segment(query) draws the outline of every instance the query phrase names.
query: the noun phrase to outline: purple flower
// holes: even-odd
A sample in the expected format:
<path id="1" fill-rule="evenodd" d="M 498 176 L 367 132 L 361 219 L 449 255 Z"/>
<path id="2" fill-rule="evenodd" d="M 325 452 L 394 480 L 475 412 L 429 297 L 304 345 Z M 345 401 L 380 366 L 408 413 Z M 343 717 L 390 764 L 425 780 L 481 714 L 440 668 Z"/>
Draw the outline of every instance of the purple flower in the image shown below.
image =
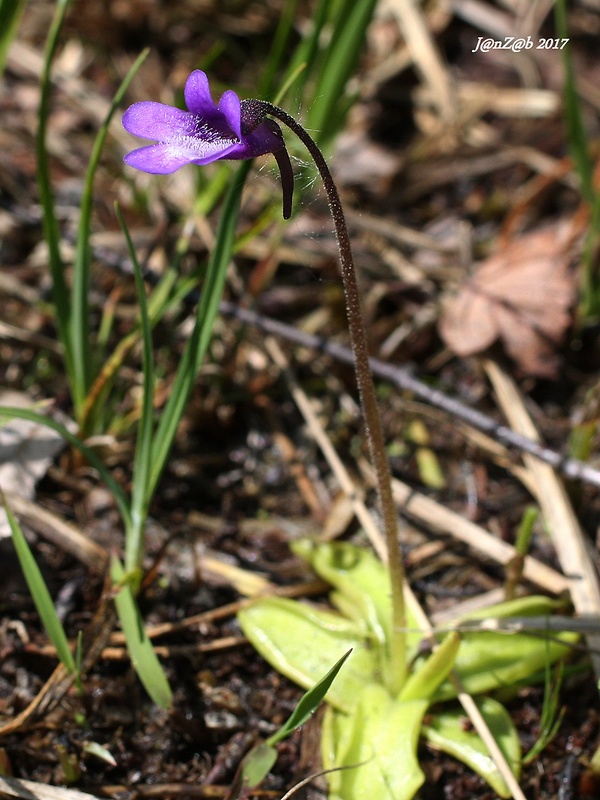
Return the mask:
<path id="1" fill-rule="evenodd" d="M 275 154 L 281 172 L 284 197 L 284 215 L 287 219 L 291 213 L 293 178 L 291 166 L 281 131 L 274 121 L 252 111 L 252 100 L 242 103 L 233 90 L 226 91 L 216 106 L 212 99 L 207 75 L 196 69 L 186 80 L 184 96 L 188 111 L 156 102 L 148 101 L 135 103 L 124 113 L 122 123 L 129 133 L 156 142 L 129 152 L 123 159 L 130 166 L 152 174 L 170 174 L 186 164 L 204 165 L 220 159 L 249 159 L 269 153 Z"/>

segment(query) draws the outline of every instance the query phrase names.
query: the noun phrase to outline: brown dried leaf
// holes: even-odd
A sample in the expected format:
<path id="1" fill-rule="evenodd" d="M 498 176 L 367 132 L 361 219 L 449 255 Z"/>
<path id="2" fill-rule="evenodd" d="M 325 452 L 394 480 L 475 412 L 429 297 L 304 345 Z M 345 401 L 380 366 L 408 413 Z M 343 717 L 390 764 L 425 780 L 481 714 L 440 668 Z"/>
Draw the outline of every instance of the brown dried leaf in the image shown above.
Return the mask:
<path id="1" fill-rule="evenodd" d="M 447 303 L 440 320 L 439 329 L 444 342 L 457 355 L 466 356 L 481 352 L 498 339 L 502 341 L 507 352 L 527 374 L 549 378 L 556 377 L 558 364 L 556 352 L 572 319 L 571 308 L 575 298 L 574 278 L 569 268 L 574 230 L 569 223 L 528 233 L 513 239 L 497 253 L 488 258 L 454 298 Z"/>

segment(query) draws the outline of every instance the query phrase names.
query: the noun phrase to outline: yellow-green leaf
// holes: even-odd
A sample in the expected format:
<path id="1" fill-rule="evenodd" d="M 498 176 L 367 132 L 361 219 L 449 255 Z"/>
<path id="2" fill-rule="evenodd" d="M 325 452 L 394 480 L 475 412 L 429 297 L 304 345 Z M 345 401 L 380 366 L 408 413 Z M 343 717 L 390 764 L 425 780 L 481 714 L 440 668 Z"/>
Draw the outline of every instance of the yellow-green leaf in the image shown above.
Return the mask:
<path id="1" fill-rule="evenodd" d="M 430 746 L 443 751 L 463 762 L 480 775 L 501 798 L 511 798 L 511 793 L 489 754 L 485 745 L 477 733 L 465 727 L 466 718 L 462 709 L 454 708 L 428 716 L 427 725 L 423 726 L 422 732 Z M 517 731 L 506 709 L 493 698 L 486 697 L 476 701 L 483 717 L 517 779 L 520 773 L 521 750 Z"/>
<path id="2" fill-rule="evenodd" d="M 329 800 L 411 800 L 425 780 L 417 758 L 417 743 L 422 722 L 428 703 L 424 700 L 402 701 L 394 700 L 383 686 L 374 684 L 364 687 L 351 714 L 344 714 L 328 707 L 325 717 L 322 735 L 322 758 L 325 768 L 345 767 L 327 775 L 330 788 Z"/>
<path id="3" fill-rule="evenodd" d="M 350 710 L 364 685 L 377 679 L 377 658 L 373 648 L 368 646 L 364 633 L 359 626 L 335 613 L 320 610 L 283 598 L 272 598 L 259 600 L 238 613 L 238 619 L 244 634 L 260 654 L 281 673 L 307 690 L 320 680 L 325 672 L 350 649 L 354 651 L 330 688 L 327 697 L 328 702 L 340 709 Z"/>

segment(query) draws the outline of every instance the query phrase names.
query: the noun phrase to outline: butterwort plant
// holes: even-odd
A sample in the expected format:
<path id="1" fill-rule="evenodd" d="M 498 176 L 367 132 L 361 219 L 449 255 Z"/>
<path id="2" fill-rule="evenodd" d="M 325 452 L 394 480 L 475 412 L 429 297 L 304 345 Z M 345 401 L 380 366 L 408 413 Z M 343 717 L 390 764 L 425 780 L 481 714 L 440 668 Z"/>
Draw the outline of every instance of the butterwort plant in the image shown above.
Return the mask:
<path id="1" fill-rule="evenodd" d="M 310 560 L 314 570 L 335 588 L 332 604 L 338 603 L 343 615 L 317 611 L 280 598 L 260 599 L 238 615 L 243 631 L 259 652 L 277 669 L 305 687 L 322 686 L 322 672 L 345 651 L 354 649 L 348 667 L 336 678 L 329 695 L 322 740 L 323 764 L 333 768 L 330 777 L 331 800 L 358 800 L 368 795 L 377 800 L 411 800 L 425 779 L 417 758 L 417 743 L 429 704 L 455 697 L 463 691 L 452 674 L 456 663 L 460 677 L 467 680 L 470 670 L 477 673 L 468 690 L 480 692 L 498 687 L 488 680 L 499 673 L 499 664 L 490 662 L 490 641 L 474 641 L 471 651 L 456 631 L 448 634 L 428 658 L 417 659 L 418 620 L 403 603 L 404 571 L 398 540 L 398 519 L 392 494 L 391 477 L 368 355 L 368 346 L 350 240 L 340 197 L 322 152 L 304 128 L 282 108 L 259 99 L 242 100 L 231 90 L 214 103 L 205 73 L 196 70 L 187 78 L 184 94 L 186 110 L 154 102 L 136 103 L 125 112 L 122 123 L 129 132 L 152 142 L 125 155 L 126 164 L 149 173 L 168 174 L 186 165 L 203 165 L 222 159 L 247 160 L 273 153 L 281 174 L 284 218 L 291 217 L 294 176 L 279 122 L 291 130 L 307 147 L 322 178 L 336 230 L 351 342 L 370 456 L 375 473 L 387 553 L 386 567 L 368 551 L 344 546 L 306 546 L 297 552 Z M 500 704 L 488 697 L 477 713 L 477 735 L 464 733 L 461 713 L 453 710 L 426 725 L 428 740 L 478 770 L 501 797 L 523 797 L 516 781 L 520 755 L 518 737 L 509 716 Z M 526 640 L 524 657 L 516 657 L 528 674 L 564 655 L 564 643 L 552 654 L 546 641 Z M 243 782 L 252 783 L 272 766 L 273 746 L 267 742 L 267 755 L 259 747 L 242 771 Z M 237 209 L 227 203 L 219 225 L 227 224 L 232 237 Z M 494 758 L 489 757 L 489 744 L 479 740 L 480 728 L 494 730 Z M 513 664 L 502 685 L 514 684 Z M 207 277 L 202 297 L 211 286 Z"/>
<path id="2" fill-rule="evenodd" d="M 360 766 L 357 787 L 331 785 L 333 800 L 355 800 L 366 795 L 367 785 L 378 800 L 410 800 L 424 779 L 417 763 L 417 740 L 425 712 L 435 690 L 451 670 L 458 650 L 459 638 L 450 634 L 423 665 L 407 674 L 407 632 L 414 624 L 407 616 L 403 598 L 404 572 L 398 541 L 398 519 L 392 495 L 391 477 L 368 356 L 368 347 L 350 241 L 340 197 L 323 154 L 307 131 L 284 110 L 264 100 L 240 100 L 234 92 L 227 91 L 215 105 L 205 73 L 196 70 L 187 78 L 184 94 L 187 111 L 155 102 L 136 103 L 126 111 L 122 122 L 129 132 L 153 142 L 129 153 L 124 160 L 131 166 L 153 174 L 168 174 L 189 164 L 201 166 L 221 159 L 246 160 L 272 153 L 279 164 L 283 194 L 283 216 L 292 216 L 293 172 L 279 123 L 283 123 L 302 141 L 310 153 L 323 180 L 336 230 L 355 368 L 371 460 L 375 471 L 387 553 L 387 569 L 370 584 L 364 594 L 356 595 L 355 581 L 365 581 L 365 570 L 351 571 L 355 558 L 341 557 L 340 573 L 327 569 L 327 578 L 351 586 L 348 608 L 353 607 L 360 618 L 366 616 L 373 628 L 368 635 L 371 647 L 360 647 L 366 628 L 361 623 L 358 637 L 349 636 L 346 622 L 334 618 L 328 619 L 337 632 L 333 644 L 336 649 L 348 638 L 356 649 L 349 667 L 355 674 L 366 657 L 370 665 L 357 685 L 343 695 L 354 711 L 339 718 L 331 715 L 323 739 L 324 762 L 333 767 Z M 272 664 L 297 681 L 307 664 L 286 671 L 285 661 L 274 656 L 278 648 L 260 649 L 253 634 L 260 630 L 260 642 L 280 630 L 296 629 L 303 613 L 294 608 L 283 627 L 273 616 L 273 609 L 256 608 L 260 619 L 239 619 L 247 636 Z M 327 639 L 317 625 L 309 628 L 316 638 L 309 637 L 312 649 L 326 648 L 330 665 Z M 224 212 L 220 225 L 236 223 Z M 364 714 L 372 721 L 368 733 L 364 729 Z M 381 602 L 373 604 L 373 586 Z M 269 768 L 262 763 L 260 773 Z"/>
<path id="3" fill-rule="evenodd" d="M 349 328 L 357 380 L 370 456 L 375 473 L 386 546 L 391 589 L 391 633 L 383 666 L 385 686 L 393 697 L 399 693 L 406 679 L 406 615 L 403 595 L 404 571 L 398 540 L 398 517 L 393 500 L 390 471 L 368 355 L 368 346 L 350 240 L 339 193 L 323 154 L 307 131 L 286 111 L 264 100 L 240 98 L 231 90 L 225 92 L 216 105 L 211 95 L 208 78 L 204 72 L 195 69 L 186 80 L 184 95 L 187 110 L 152 101 L 134 103 L 123 115 L 123 125 L 129 133 L 153 142 L 130 152 L 124 160 L 130 166 L 151 174 L 169 174 L 186 165 L 202 166 L 221 159 L 246 160 L 273 153 L 280 171 L 283 196 L 283 217 L 291 217 L 293 194 L 293 172 L 281 129 L 277 121 L 287 126 L 306 146 L 322 178 L 336 231 Z"/>

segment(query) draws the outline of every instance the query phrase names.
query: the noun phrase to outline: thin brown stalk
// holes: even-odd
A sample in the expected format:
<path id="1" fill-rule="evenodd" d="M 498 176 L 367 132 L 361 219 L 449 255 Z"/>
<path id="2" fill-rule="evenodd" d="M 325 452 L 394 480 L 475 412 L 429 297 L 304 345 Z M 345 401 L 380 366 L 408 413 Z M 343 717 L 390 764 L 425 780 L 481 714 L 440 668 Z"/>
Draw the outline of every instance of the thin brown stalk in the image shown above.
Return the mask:
<path id="1" fill-rule="evenodd" d="M 324 156 L 312 138 L 294 118 L 282 109 L 267 102 L 251 100 L 251 111 L 259 117 L 270 115 L 285 124 L 303 142 L 313 159 L 322 179 L 335 227 L 339 251 L 341 273 L 346 302 L 347 317 L 354 360 L 355 371 L 365 424 L 370 457 L 375 473 L 388 559 L 388 566 L 392 588 L 392 634 L 390 643 L 388 689 L 393 696 L 397 695 L 404 682 L 406 671 L 406 656 L 405 641 L 406 615 L 403 595 L 404 571 L 398 538 L 398 517 L 393 497 L 390 471 L 369 359 L 367 338 L 363 320 L 359 290 L 347 225 L 338 191 Z"/>

